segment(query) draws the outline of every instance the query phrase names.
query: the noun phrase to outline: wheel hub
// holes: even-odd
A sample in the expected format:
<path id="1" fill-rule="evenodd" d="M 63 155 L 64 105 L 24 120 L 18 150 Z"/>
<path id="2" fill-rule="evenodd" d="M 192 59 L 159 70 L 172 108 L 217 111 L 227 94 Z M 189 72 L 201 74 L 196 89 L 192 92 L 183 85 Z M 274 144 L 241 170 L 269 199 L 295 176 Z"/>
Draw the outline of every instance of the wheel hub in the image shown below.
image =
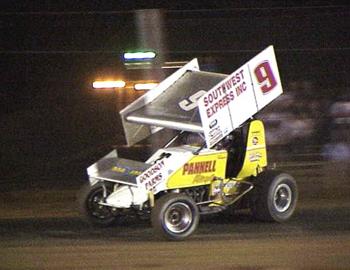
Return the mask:
<path id="1" fill-rule="evenodd" d="M 166 210 L 165 215 L 165 224 L 168 230 L 169 230 L 174 233 L 181 233 L 187 230 L 190 226 L 192 222 L 192 212 L 190 208 L 187 204 L 180 202 L 176 202 L 178 203 L 173 204 Z"/>
<path id="2" fill-rule="evenodd" d="M 289 185 L 283 183 L 277 186 L 274 193 L 274 202 L 273 200 L 274 206 L 278 212 L 285 212 L 290 207 L 292 200 L 292 191 Z"/>

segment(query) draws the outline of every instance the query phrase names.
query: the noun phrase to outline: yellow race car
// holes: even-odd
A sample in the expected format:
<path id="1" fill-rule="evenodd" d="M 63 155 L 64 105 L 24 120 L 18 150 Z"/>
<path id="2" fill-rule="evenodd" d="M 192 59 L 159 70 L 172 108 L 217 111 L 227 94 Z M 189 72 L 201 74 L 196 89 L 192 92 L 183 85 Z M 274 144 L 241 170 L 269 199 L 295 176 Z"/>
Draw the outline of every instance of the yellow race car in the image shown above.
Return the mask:
<path id="1" fill-rule="evenodd" d="M 89 182 L 83 186 L 79 194 L 79 204 L 82 213 L 89 222 L 96 225 L 107 226 L 112 224 L 123 215 L 132 215 L 149 216 L 156 232 L 167 239 L 180 240 L 187 238 L 196 230 L 201 215 L 221 212 L 232 206 L 249 208 L 256 219 L 266 221 L 285 222 L 292 216 L 296 207 L 298 195 L 297 186 L 293 177 L 286 173 L 268 169 L 264 126 L 262 121 L 254 119 L 253 115 L 283 93 L 273 48 L 270 46 L 234 72 L 228 75 L 199 71 L 197 59 L 193 60 L 120 112 L 127 141 L 131 145 L 165 128 L 178 130 L 177 134 L 163 147 L 159 149 L 144 162 L 119 158 L 116 149 L 88 168 Z"/>

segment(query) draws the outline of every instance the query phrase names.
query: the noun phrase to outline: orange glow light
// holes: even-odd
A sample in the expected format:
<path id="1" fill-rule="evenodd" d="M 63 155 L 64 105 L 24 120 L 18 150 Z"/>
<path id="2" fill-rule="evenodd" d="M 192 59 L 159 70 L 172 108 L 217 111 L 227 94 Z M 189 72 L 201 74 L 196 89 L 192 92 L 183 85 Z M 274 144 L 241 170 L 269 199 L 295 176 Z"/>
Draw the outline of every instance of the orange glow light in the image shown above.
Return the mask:
<path id="1" fill-rule="evenodd" d="M 125 87 L 126 83 L 126 82 L 121 80 L 115 81 L 109 80 L 111 81 L 97 81 L 93 82 L 93 88 L 97 89 L 108 88 L 121 88 Z"/>

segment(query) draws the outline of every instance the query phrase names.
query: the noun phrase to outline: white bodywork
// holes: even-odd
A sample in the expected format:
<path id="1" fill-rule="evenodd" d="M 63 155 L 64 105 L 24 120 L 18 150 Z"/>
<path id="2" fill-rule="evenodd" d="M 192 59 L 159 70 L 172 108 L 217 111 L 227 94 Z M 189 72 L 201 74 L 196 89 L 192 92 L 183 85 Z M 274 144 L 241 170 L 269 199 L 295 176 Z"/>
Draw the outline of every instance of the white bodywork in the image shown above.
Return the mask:
<path id="1" fill-rule="evenodd" d="M 119 187 L 114 191 L 114 192 L 107 197 L 106 202 L 109 205 L 113 207 L 120 208 L 129 208 L 133 205 L 141 205 L 147 201 L 148 199 L 148 195 L 146 191 L 145 193 L 145 190 L 140 188 L 127 185 L 123 185 Z"/>
<path id="2" fill-rule="evenodd" d="M 154 164 L 137 177 L 136 176 L 137 186 L 123 183 L 123 180 L 113 180 L 112 182 L 118 182 L 122 184 L 113 191 L 106 199 L 106 204 L 112 207 L 121 208 L 129 208 L 132 206 L 141 206 L 149 199 L 148 195 L 151 190 L 154 195 L 167 189 L 166 182 L 168 178 L 185 164 L 188 160 L 192 158 L 194 151 L 198 150 L 198 147 L 186 146 L 160 149 L 145 162 L 149 164 Z M 89 172 L 93 173 L 98 171 L 95 167 L 91 166 Z M 95 177 L 90 177 L 90 181 L 93 185 L 97 181 Z M 155 161 L 160 158 L 162 154 L 166 154 L 170 156 L 164 157 L 158 161 Z M 108 157 L 116 156 L 116 153 L 105 156 Z M 109 179 L 100 179 L 104 181 Z"/>

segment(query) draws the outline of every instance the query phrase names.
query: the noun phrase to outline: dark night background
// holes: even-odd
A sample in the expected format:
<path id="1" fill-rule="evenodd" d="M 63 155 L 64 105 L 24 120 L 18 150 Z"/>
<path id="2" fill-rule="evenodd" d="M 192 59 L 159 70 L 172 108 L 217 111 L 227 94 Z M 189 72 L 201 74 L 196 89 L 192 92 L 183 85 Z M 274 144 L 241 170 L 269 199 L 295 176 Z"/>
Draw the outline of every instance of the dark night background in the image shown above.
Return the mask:
<path id="1" fill-rule="evenodd" d="M 169 4 L 141 1 L 1 1 L 0 19 L 1 41 L 0 45 L 1 69 L 0 85 L 1 137 L 0 155 L 1 159 L 0 175 L 2 183 L 28 183 L 32 185 L 46 179 L 77 182 L 84 178 L 85 168 L 114 145 L 121 145 L 125 143 L 117 112 L 141 94 L 129 89 L 122 89 L 115 92 L 97 92 L 92 90 L 91 84 L 95 78 L 107 75 L 135 81 L 141 75 L 135 70 L 126 70 L 122 62 L 121 55 L 123 51 L 138 48 L 135 21 L 135 10 L 150 8 L 159 8 L 163 10 L 165 61 L 188 61 L 197 56 L 204 69 L 229 74 L 270 44 L 274 45 L 282 81 L 287 95 L 293 95 L 293 105 L 277 105 L 279 113 L 293 113 L 293 121 L 305 119 L 303 127 L 314 129 L 306 137 L 296 139 L 298 143 L 326 146 L 343 140 L 348 146 L 349 122 L 346 127 L 337 125 L 331 110 L 333 104 L 340 101 L 350 105 L 349 89 L 350 83 L 348 72 L 350 64 L 350 8 L 346 1 L 213 1 L 209 2 L 191 1 L 173 1 Z M 292 144 L 296 141 L 278 138 Z M 346 117 L 350 117 L 349 109 L 345 110 Z M 334 134 L 334 130 L 342 130 L 339 134 Z"/>

